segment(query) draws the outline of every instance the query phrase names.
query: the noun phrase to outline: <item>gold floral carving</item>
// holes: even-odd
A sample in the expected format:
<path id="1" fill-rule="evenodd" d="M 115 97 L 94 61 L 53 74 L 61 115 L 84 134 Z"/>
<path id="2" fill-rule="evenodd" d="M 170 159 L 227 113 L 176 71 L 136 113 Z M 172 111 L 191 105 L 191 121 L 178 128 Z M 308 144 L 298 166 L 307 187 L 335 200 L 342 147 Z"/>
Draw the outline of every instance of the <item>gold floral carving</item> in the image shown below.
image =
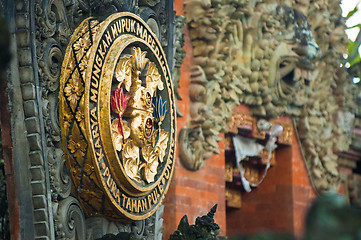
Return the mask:
<path id="1" fill-rule="evenodd" d="M 151 145 L 147 145 L 147 146 L 142 148 L 142 155 L 145 162 L 140 166 L 140 168 L 144 167 L 144 179 L 148 182 L 152 182 L 154 181 L 154 177 L 157 173 L 157 168 L 159 163 L 158 160 L 158 156 L 155 150 Z"/>
<path id="2" fill-rule="evenodd" d="M 119 132 L 118 124 L 119 120 L 120 119 L 114 119 L 112 122 L 111 128 L 112 130 L 112 136 L 114 145 L 117 151 L 121 151 L 123 147 L 123 145 L 126 139 L 128 139 L 130 135 L 130 129 L 128 126 L 126 121 L 123 121 L 122 125 L 123 127 L 123 135 Z M 124 137 L 122 136 L 124 135 Z"/>
<path id="3" fill-rule="evenodd" d="M 159 95 L 156 105 L 152 104 L 153 98 L 156 98 L 156 92 L 164 90 L 163 82 L 156 64 L 147 58 L 147 52 L 142 51 L 139 47 L 131 48 L 131 55 L 122 57 L 118 63 L 116 70 L 116 80 L 119 82 L 118 87 L 123 86 L 129 100 L 126 106 L 124 114 L 125 119 L 124 123 L 129 123 L 130 134 L 124 137 L 125 143 L 120 141 L 120 137 L 118 137 L 117 150 L 122 148 L 121 145 L 124 144 L 122 155 L 124 170 L 128 177 L 139 183 L 151 183 L 155 181 L 155 177 L 158 173 L 158 165 L 162 163 L 165 156 L 168 143 L 169 133 L 162 129 L 161 126 L 167 112 L 166 103 Z M 148 64 L 145 80 L 145 87 L 142 86 L 141 75 Z M 156 123 L 158 123 L 158 129 L 154 129 Z M 115 126 L 112 126 L 113 132 L 115 132 Z M 117 124 L 113 120 L 113 125 Z"/>
<path id="4" fill-rule="evenodd" d="M 70 109 L 66 106 L 64 106 L 63 113 L 63 118 L 64 132 L 65 135 L 68 135 L 69 128 L 71 124 L 73 119 L 73 115 L 71 114 Z"/>
<path id="5" fill-rule="evenodd" d="M 124 165 L 124 167 L 125 171 L 130 178 L 140 183 L 141 179 L 141 178 L 139 170 L 139 161 L 140 163 L 139 156 L 139 147 L 132 141 L 134 140 L 129 140 L 125 145 L 122 154 Z"/>
<path id="6" fill-rule="evenodd" d="M 169 134 L 170 133 L 166 132 L 162 129 L 161 130 L 157 130 L 157 132 L 152 136 L 155 136 L 159 135 L 159 138 L 156 145 L 155 144 L 154 148 L 158 156 L 159 161 L 162 162 L 165 156 L 167 145 Z M 155 139 L 153 139 L 153 143 L 155 143 Z"/>
<path id="7" fill-rule="evenodd" d="M 70 151 L 70 153 L 72 153 L 79 164 L 81 165 L 83 158 L 85 155 L 85 150 L 87 146 L 86 142 L 85 142 L 83 137 L 80 133 L 78 126 L 75 124 L 74 123 L 72 130 L 72 135 L 69 136 L 68 148 Z"/>
<path id="8" fill-rule="evenodd" d="M 147 52 L 142 51 L 139 47 L 131 49 L 131 55 L 122 57 L 118 63 L 116 70 L 116 78 L 119 83 L 117 88 L 120 86 L 124 86 L 125 91 L 128 91 L 129 102 L 125 104 L 125 117 L 130 120 L 123 121 L 126 125 L 130 121 L 130 135 L 122 137 L 116 129 L 115 125 L 119 122 L 120 118 L 112 121 L 112 130 L 117 151 L 122 150 L 122 144 L 125 145 L 122 153 L 125 171 L 130 178 L 138 182 L 144 180 L 148 183 L 154 182 L 154 178 L 157 173 L 158 162 L 162 162 L 165 155 L 169 134 L 162 129 L 153 130 L 154 126 L 152 99 L 158 89 L 163 91 L 164 87 L 157 66 L 146 58 Z M 149 65 L 146 75 L 146 89 L 141 84 L 140 75 L 147 64 Z M 115 96 L 112 96 L 112 104 L 114 101 Z M 162 117 L 157 122 L 163 122 Z M 131 139 L 124 141 L 130 136 Z M 124 126 L 122 131 L 124 132 Z"/>
<path id="9" fill-rule="evenodd" d="M 150 92 L 154 92 L 157 90 L 155 89 L 163 90 L 164 88 L 163 83 L 161 80 L 161 76 L 159 73 L 158 69 L 154 63 L 152 62 L 151 62 L 148 69 L 146 78 L 147 84 L 147 90 Z"/>
<path id="10" fill-rule="evenodd" d="M 144 68 L 148 62 L 149 60 L 146 56 L 147 52 L 140 50 L 142 49 L 138 47 L 134 47 L 131 51 L 132 57 L 132 70 L 135 75 L 135 78 L 138 79 L 141 72 Z"/>
<path id="11" fill-rule="evenodd" d="M 131 78 L 131 71 L 132 67 L 131 62 L 131 57 L 126 56 L 120 59 L 116 69 L 116 73 L 115 73 L 117 81 L 119 82 L 119 86 L 123 84 L 124 84 L 124 88 L 128 91 L 129 91 L 132 83 Z"/>
<path id="12" fill-rule="evenodd" d="M 79 103 L 78 111 L 76 112 L 75 117 L 76 119 L 79 123 L 79 125 L 83 133 L 85 130 L 85 122 L 84 105 L 84 98 L 82 98 Z"/>
<path id="13" fill-rule="evenodd" d="M 79 40 L 73 45 L 76 55 L 78 61 L 80 61 L 90 46 L 90 44 L 89 33 L 87 32 L 83 37 L 79 38 Z"/>
<path id="14" fill-rule="evenodd" d="M 84 87 L 79 77 L 79 74 L 77 70 L 76 69 L 73 73 L 72 77 L 69 81 L 67 85 L 64 90 L 65 95 L 67 98 L 70 104 L 71 109 L 72 109 L 74 112 L 77 105 L 77 101 L 79 100 L 82 95 L 84 91 Z"/>

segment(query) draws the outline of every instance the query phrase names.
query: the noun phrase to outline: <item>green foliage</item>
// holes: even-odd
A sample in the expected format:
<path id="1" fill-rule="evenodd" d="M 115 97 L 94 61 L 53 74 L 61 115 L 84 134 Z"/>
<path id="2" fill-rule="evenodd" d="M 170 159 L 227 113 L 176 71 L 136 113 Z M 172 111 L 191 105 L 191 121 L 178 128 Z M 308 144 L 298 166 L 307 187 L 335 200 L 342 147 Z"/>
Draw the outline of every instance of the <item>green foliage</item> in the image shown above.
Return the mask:
<path id="1" fill-rule="evenodd" d="M 361 58 L 358 50 L 360 46 L 361 42 L 361 24 L 357 24 L 355 25 L 347 28 L 350 29 L 358 28 L 358 31 L 359 29 L 358 35 L 355 41 L 349 41 L 348 48 L 348 57 L 347 61 L 350 65 L 350 68 L 354 67 L 356 65 L 361 62 Z M 358 7 L 356 6 L 353 10 L 348 13 L 346 17 L 346 20 L 350 19 L 355 13 L 359 11 Z M 360 71 L 356 71 L 357 72 L 355 76 L 355 71 L 352 71 L 351 75 L 352 73 L 355 77 L 356 76 L 360 77 Z"/>
<path id="2" fill-rule="evenodd" d="M 347 14 L 346 19 L 348 19 L 355 14 L 358 10 L 357 4 L 356 7 Z"/>

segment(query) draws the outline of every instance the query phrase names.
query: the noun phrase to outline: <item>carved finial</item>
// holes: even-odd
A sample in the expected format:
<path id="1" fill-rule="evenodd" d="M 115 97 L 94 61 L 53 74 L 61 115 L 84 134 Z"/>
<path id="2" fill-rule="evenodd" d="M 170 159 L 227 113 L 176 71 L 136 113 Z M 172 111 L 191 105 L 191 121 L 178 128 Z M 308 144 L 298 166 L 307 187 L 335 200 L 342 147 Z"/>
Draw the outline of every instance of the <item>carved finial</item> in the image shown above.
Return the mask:
<path id="1" fill-rule="evenodd" d="M 215 223 L 213 218 L 217 208 L 217 203 L 211 209 L 208 214 L 200 217 L 197 217 L 194 225 L 189 225 L 187 216 L 185 215 L 181 220 L 177 230 L 170 236 L 169 240 L 180 240 L 197 239 L 220 240 L 225 238 L 216 236 L 220 233 L 220 227 Z"/>
<path id="2" fill-rule="evenodd" d="M 215 212 L 216 214 L 217 206 L 219 204 L 215 204 L 208 213 L 207 216 L 213 219 Z"/>

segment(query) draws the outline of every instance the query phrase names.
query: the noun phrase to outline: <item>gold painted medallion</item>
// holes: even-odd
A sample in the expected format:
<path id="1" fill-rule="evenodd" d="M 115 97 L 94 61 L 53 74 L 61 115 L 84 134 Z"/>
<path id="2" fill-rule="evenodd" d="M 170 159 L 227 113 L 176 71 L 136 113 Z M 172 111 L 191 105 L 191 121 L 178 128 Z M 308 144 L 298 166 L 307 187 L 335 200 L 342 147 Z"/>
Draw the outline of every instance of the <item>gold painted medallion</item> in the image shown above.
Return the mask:
<path id="1" fill-rule="evenodd" d="M 130 13 L 116 13 L 101 22 L 94 18 L 85 19 L 75 31 L 66 50 L 60 81 L 61 86 L 59 96 L 60 105 L 59 109 L 63 148 L 74 191 L 78 198 L 87 216 L 102 215 L 115 220 L 142 220 L 152 215 L 160 205 L 168 188 L 174 166 L 176 115 L 173 88 L 170 73 L 163 50 L 155 35 L 139 17 Z"/>

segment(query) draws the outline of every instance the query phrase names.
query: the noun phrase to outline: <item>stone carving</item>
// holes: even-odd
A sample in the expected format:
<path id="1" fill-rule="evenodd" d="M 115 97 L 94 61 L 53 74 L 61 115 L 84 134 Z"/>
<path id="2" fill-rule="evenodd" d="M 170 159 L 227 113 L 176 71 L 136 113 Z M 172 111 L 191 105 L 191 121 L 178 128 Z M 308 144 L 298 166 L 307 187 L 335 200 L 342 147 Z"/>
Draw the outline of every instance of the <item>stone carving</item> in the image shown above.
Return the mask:
<path id="1" fill-rule="evenodd" d="M 10 104 L 17 104 L 19 111 L 23 111 L 24 121 L 20 123 L 21 119 L 16 119 L 19 123 L 16 127 L 24 125 L 24 129 L 18 128 L 25 136 L 14 136 L 18 144 L 22 146 L 21 153 L 22 159 L 18 158 L 22 165 L 29 162 L 29 186 L 32 193 L 23 208 L 32 220 L 28 220 L 27 226 L 23 226 L 26 237 L 58 239 L 67 238 L 71 235 L 76 239 L 85 239 L 83 233 L 85 229 L 84 225 L 85 219 L 76 199 L 72 197 L 71 184 L 65 165 L 65 161 L 61 147 L 58 108 L 59 77 L 66 46 L 73 31 L 84 19 L 92 15 L 102 16 L 119 11 L 129 11 L 139 14 L 150 9 L 153 13 L 153 18 L 157 19 L 158 28 L 163 29 L 159 34 L 166 46 L 172 38 L 168 30 L 173 21 L 170 21 L 172 11 L 164 11 L 169 9 L 164 1 L 156 1 L 155 6 L 133 0 L 119 2 L 115 1 L 53 0 L 17 0 L 12 3 L 5 1 L 3 6 L 8 22 L 12 23 L 14 39 L 13 50 L 17 55 L 11 66 L 11 73 L 8 79 L 8 85 L 12 92 L 19 92 Z M 71 221 L 76 232 L 69 232 L 64 225 Z M 82 148 L 72 148 L 79 158 L 82 154 Z M 77 98 L 69 90 L 69 98 Z M 79 122 L 83 117 L 80 113 L 76 117 Z M 167 58 L 174 56 L 167 54 Z M 21 176 L 27 179 L 27 175 Z M 24 152 L 24 148 L 29 150 Z M 36 215 L 33 219 L 32 214 Z"/>
<path id="2" fill-rule="evenodd" d="M 175 21 L 176 21 L 175 26 L 175 41 L 174 46 L 175 50 L 174 59 L 174 63 L 173 80 L 175 88 L 174 89 L 177 100 L 182 100 L 182 99 L 178 91 L 178 88 L 180 88 L 181 68 L 184 58 L 186 54 L 185 50 L 183 49 L 184 43 L 184 36 L 183 32 L 186 25 L 186 21 L 184 16 L 176 16 Z M 178 110 L 178 105 L 177 108 L 177 116 L 179 117 L 183 117 L 182 113 Z"/>
<path id="3" fill-rule="evenodd" d="M 224 132 L 234 107 L 241 103 L 250 106 L 254 115 L 264 118 L 274 118 L 282 114 L 293 116 L 296 120 L 309 171 L 317 190 L 330 189 L 337 189 L 339 181 L 336 158 L 331 149 L 336 146 L 337 139 L 332 137 L 335 132 L 339 121 L 333 117 L 337 112 L 350 111 L 353 100 L 350 94 L 352 86 L 351 81 L 347 81 L 346 69 L 339 66 L 343 61 L 342 55 L 346 50 L 347 42 L 338 2 L 313 1 L 309 2 L 268 1 L 264 3 L 257 1 L 232 1 L 228 3 L 219 1 L 189 1 L 185 2 L 185 13 L 194 51 L 194 64 L 200 66 L 205 73 L 207 102 L 212 124 L 209 129 Z M 186 143 L 195 141 L 184 140 L 186 150 L 194 148 Z M 201 118 L 209 120 L 204 114 Z M 336 133 L 339 137 L 345 133 Z"/>
<path id="4" fill-rule="evenodd" d="M 85 239 L 85 232 L 86 232 L 84 215 L 82 210 L 78 202 L 74 197 L 68 197 L 62 201 L 58 204 L 53 204 L 54 210 L 54 219 L 56 223 L 56 234 L 59 239 Z"/>
<path id="5" fill-rule="evenodd" d="M 187 169 L 195 171 L 201 168 L 209 157 L 213 154 L 219 154 L 217 142 L 220 140 L 218 136 L 220 129 L 214 127 L 215 123 L 211 116 L 212 112 L 210 108 L 207 104 L 208 98 L 213 98 L 207 95 L 206 88 L 207 81 L 204 72 L 200 66 L 192 66 L 191 71 L 189 93 L 190 103 L 191 101 L 190 110 L 190 127 L 181 129 L 179 136 L 179 154 L 181 162 Z"/>
<path id="6" fill-rule="evenodd" d="M 189 225 L 187 215 L 184 215 L 180 222 L 176 231 L 170 236 L 169 240 L 188 240 L 199 239 L 218 240 L 227 239 L 224 237 L 216 237 L 220 232 L 220 226 L 214 222 L 214 214 L 216 213 L 217 205 L 213 206 L 208 214 L 196 218 L 196 221 L 194 225 Z"/>
<path id="7" fill-rule="evenodd" d="M 88 227 L 92 230 L 87 232 L 87 239 L 100 239 L 104 240 L 109 239 L 128 239 L 161 240 L 162 238 L 162 230 L 161 230 L 163 222 L 162 216 L 163 214 L 164 207 L 163 205 L 158 208 L 155 214 L 146 220 L 136 221 L 130 224 L 125 225 L 118 222 L 111 222 L 104 218 L 96 217 L 86 219 Z"/>

